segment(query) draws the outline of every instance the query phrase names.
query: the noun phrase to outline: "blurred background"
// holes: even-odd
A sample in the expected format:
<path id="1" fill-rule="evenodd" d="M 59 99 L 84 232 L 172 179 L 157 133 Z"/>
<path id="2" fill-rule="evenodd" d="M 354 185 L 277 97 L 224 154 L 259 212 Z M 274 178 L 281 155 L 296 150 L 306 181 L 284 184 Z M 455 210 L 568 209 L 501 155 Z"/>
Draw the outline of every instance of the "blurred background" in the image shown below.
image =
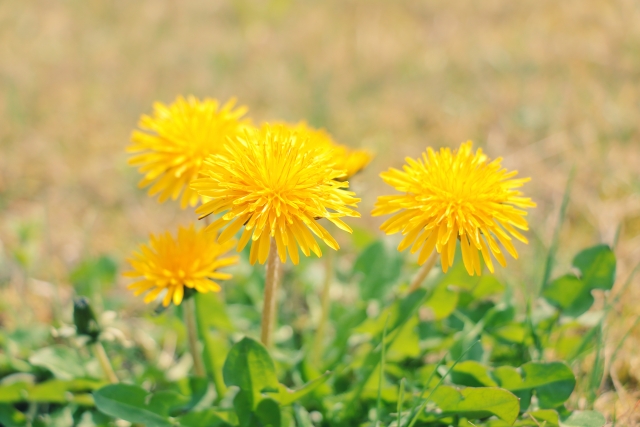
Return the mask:
<path id="1" fill-rule="evenodd" d="M 376 230 L 382 220 L 368 216 L 377 195 L 390 192 L 377 175 L 389 167 L 401 167 L 406 156 L 416 157 L 427 147 L 456 146 L 470 138 L 492 157 L 503 157 L 505 166 L 533 179 L 524 189 L 539 205 L 530 213 L 530 246 L 518 245 L 522 257 L 497 273 L 517 286 L 522 297 L 539 284 L 543 255 L 550 244 L 571 170 L 575 171 L 566 219 L 561 232 L 558 270 L 564 272 L 577 250 L 601 242 L 615 244 L 620 288 L 640 258 L 640 5 L 636 0 L 501 0 L 469 1 L 306 0 L 170 1 L 3 0 L 0 4 L 0 327 L 10 330 L 20 324 L 47 323 L 57 316 L 55 307 L 66 307 L 74 292 L 69 272 L 103 255 L 121 271 L 131 250 L 150 233 L 171 229 L 196 219 L 192 209 L 181 211 L 176 203 L 159 204 L 136 187 L 140 176 L 127 164 L 124 150 L 141 114 L 150 112 L 153 101 L 171 102 L 180 94 L 222 99 L 236 97 L 255 122 L 274 120 L 306 121 L 329 130 L 341 144 L 372 149 L 378 157 L 352 184 L 362 199 L 362 219 L 349 221 L 361 233 L 381 234 Z M 630 400 L 640 378 L 640 327 L 624 344 L 616 371 L 618 398 Z M 640 314 L 640 282 L 635 278 L 613 316 L 609 346 L 614 347 Z M 141 305 L 126 289 L 126 282 L 117 275 L 118 284 L 109 291 L 127 309 Z M 614 397 L 604 395 L 598 405 L 607 406 Z"/>

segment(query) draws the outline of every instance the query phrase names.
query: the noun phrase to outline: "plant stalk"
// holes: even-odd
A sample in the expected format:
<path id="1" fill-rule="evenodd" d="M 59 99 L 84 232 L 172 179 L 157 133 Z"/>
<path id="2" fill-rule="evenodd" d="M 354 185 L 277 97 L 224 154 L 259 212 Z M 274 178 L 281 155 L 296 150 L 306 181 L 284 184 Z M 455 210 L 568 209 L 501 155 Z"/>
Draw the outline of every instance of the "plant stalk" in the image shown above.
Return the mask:
<path id="1" fill-rule="evenodd" d="M 313 364 L 317 366 L 321 360 L 323 347 L 323 342 L 329 318 L 330 310 L 330 291 L 333 278 L 335 253 L 332 251 L 328 251 L 325 258 L 325 275 L 321 297 L 321 315 L 314 341 L 312 359 L 313 357 Z"/>
<path id="2" fill-rule="evenodd" d="M 108 356 L 102 344 L 98 341 L 91 345 L 91 347 L 95 356 L 98 360 L 105 375 L 111 384 L 115 384 L 119 382 L 118 378 L 114 371 Z"/>
<path id="3" fill-rule="evenodd" d="M 276 318 L 276 301 L 279 276 L 278 253 L 275 238 L 272 237 L 271 240 L 268 258 L 266 268 L 266 278 L 265 282 L 263 307 L 261 329 L 261 341 L 266 348 L 271 348 L 273 331 Z"/>
<path id="4" fill-rule="evenodd" d="M 434 250 L 425 263 L 420 269 L 416 275 L 413 279 L 409 287 L 408 292 L 409 293 L 413 292 L 419 289 L 424 280 L 436 263 L 439 256 L 439 254 L 434 248 Z"/>
<path id="5" fill-rule="evenodd" d="M 203 361 L 201 352 L 199 347 L 198 336 L 196 312 L 195 299 L 193 296 L 191 298 L 187 298 L 183 303 L 184 319 L 187 331 L 189 347 L 193 360 L 194 373 L 196 377 L 206 377 L 206 372 Z"/>

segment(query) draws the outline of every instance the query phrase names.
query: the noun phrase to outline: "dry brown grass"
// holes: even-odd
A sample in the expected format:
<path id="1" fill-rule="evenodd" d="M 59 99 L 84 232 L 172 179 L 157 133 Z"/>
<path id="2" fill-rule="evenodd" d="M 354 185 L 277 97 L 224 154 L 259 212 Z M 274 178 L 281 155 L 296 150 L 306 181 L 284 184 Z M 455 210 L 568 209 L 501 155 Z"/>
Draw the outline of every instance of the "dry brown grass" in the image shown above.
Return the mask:
<path id="1" fill-rule="evenodd" d="M 122 258 L 142 236 L 192 219 L 194 213 L 146 199 L 135 187 L 138 175 L 127 166 L 123 149 L 140 114 L 149 111 L 153 100 L 171 101 L 177 94 L 239 98 L 257 121 L 279 118 L 290 120 L 305 119 L 327 128 L 343 143 L 373 147 L 379 155 L 369 170 L 357 179 L 356 187 L 363 196 L 361 212 L 367 212 L 383 188 L 377 174 L 387 167 L 400 165 L 405 155 L 417 155 L 427 145 L 453 145 L 472 138 L 493 156 L 504 155 L 505 165 L 533 178 L 527 190 L 540 206 L 532 213 L 533 244 L 522 248 L 523 260 L 538 260 L 542 247 L 550 241 L 563 189 L 572 166 L 576 167 L 576 179 L 561 242 L 561 261 L 567 264 L 577 249 L 600 241 L 612 242 L 618 226 L 622 227 L 617 248 L 621 280 L 640 259 L 640 5 L 636 0 L 406 1 L 368 0 L 292 1 L 288 0 L 219 2 L 203 1 L 33 1 L 5 0 L 0 5 L 0 236 L 6 255 L 0 280 L 18 283 L 22 280 L 6 260 L 19 243 L 17 230 L 22 223 L 35 224 L 36 242 L 30 276 L 50 282 L 64 281 L 65 269 L 85 254 L 107 252 Z M 618 398 L 605 394 L 597 404 L 609 412 L 616 404 L 618 414 L 630 411 L 638 397 L 634 390 L 640 379 L 640 327 L 627 340 L 614 367 Z M 635 279 L 613 317 L 606 347 L 613 348 L 640 313 L 640 282 Z M 541 269 L 537 262 L 512 262 L 506 273 L 515 281 Z M 373 227 L 378 223 L 365 214 L 359 225 Z M 37 310 L 45 320 L 48 310 Z"/>

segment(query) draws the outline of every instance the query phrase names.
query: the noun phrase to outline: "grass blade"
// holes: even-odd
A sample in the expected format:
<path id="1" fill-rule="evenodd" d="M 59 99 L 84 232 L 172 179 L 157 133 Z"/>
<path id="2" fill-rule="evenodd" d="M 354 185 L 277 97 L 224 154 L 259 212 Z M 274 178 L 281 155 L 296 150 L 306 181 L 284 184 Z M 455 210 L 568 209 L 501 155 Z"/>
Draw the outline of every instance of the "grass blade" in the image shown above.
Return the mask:
<path id="1" fill-rule="evenodd" d="M 545 288 L 550 277 L 559 244 L 560 234 L 566 215 L 567 208 L 570 197 L 571 189 L 575 173 L 575 165 L 571 170 L 565 189 L 559 213 L 558 221 L 553 235 L 551 244 L 548 251 L 545 263 L 543 277 L 539 293 Z"/>
<path id="2" fill-rule="evenodd" d="M 404 402 L 405 386 L 405 378 L 402 378 L 400 382 L 399 389 L 399 396 L 397 404 L 397 418 L 396 427 L 400 427 L 401 423 L 401 415 L 403 407 Z"/>
<path id="3" fill-rule="evenodd" d="M 376 420 L 374 423 L 374 427 L 377 427 L 380 421 L 381 403 L 381 392 L 384 372 L 385 358 L 385 354 L 386 346 L 385 346 L 389 316 L 387 316 L 384 327 L 383 331 L 381 351 L 381 356 L 379 378 L 378 389 L 376 409 Z"/>

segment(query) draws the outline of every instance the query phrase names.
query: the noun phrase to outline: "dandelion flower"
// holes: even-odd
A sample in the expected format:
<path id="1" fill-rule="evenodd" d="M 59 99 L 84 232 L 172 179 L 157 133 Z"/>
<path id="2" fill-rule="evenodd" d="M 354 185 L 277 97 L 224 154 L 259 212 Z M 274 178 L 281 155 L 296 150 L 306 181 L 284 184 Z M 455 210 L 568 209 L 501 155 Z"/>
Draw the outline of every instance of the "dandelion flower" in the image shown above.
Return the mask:
<path id="1" fill-rule="evenodd" d="M 512 241 L 513 237 L 527 244 L 527 240 L 517 229 L 528 230 L 525 208 L 537 206 L 528 198 L 522 197 L 522 193 L 515 189 L 522 186 L 529 178 L 512 179 L 518 172 L 502 169 L 500 158 L 490 161 L 480 148 L 473 154 L 472 142 L 468 141 L 452 152 L 448 147 L 436 152 L 429 147 L 418 161 L 407 157 L 403 171 L 392 168 L 380 175 L 384 181 L 403 194 L 379 197 L 372 215 L 377 216 L 391 214 L 396 214 L 382 224 L 381 229 L 389 235 L 400 231 L 404 236 L 397 250 L 402 251 L 410 247 L 412 254 L 421 249 L 418 262 L 423 264 L 435 248 L 441 255 L 441 264 L 445 272 L 453 263 L 456 245 L 459 239 L 465 268 L 470 275 L 481 273 L 480 252 L 490 272 L 494 271 L 491 254 L 502 266 L 506 266 L 504 250 L 517 259 L 518 255 Z"/>
<path id="2" fill-rule="evenodd" d="M 225 152 L 211 156 L 205 161 L 199 178 L 192 183 L 192 188 L 202 196 L 212 198 L 195 210 L 202 218 L 212 214 L 223 214 L 220 218 L 210 224 L 207 229 L 213 231 L 224 229 L 218 238 L 219 243 L 224 244 L 244 227 L 237 250 L 241 251 L 249 241 L 253 241 L 250 254 L 251 265 L 258 261 L 263 264 L 268 256 L 271 236 L 275 239 L 278 254 L 282 262 L 286 261 L 288 248 L 289 256 L 295 265 L 299 260 L 297 245 L 307 257 L 313 252 L 320 257 L 322 253 L 314 235 L 320 238 L 330 247 L 337 250 L 339 245 L 330 234 L 317 220 L 325 218 L 341 229 L 351 233 L 351 228 L 339 218 L 347 216 L 358 217 L 358 213 L 348 206 L 354 206 L 361 200 L 354 197 L 354 193 L 346 190 L 348 183 L 335 181 L 337 177 L 344 175 L 344 171 L 335 169 L 331 153 L 313 146 L 288 127 L 264 125 L 261 129 L 248 130 L 225 147 Z"/>
<path id="3" fill-rule="evenodd" d="M 308 139 L 310 144 L 321 149 L 331 150 L 336 169 L 345 171 L 344 175 L 336 178 L 339 180 L 347 180 L 366 167 L 371 161 L 373 157 L 369 151 L 365 150 L 356 150 L 340 144 L 336 143 L 328 132 L 323 129 L 316 129 L 309 126 L 303 121 L 291 127 L 292 129 L 300 134 L 303 139 Z"/>
<path id="4" fill-rule="evenodd" d="M 139 183 L 140 188 L 151 186 L 148 192 L 150 197 L 159 193 L 159 201 L 163 202 L 170 198 L 176 200 L 182 192 L 181 207 L 194 206 L 198 203 L 198 195 L 187 185 L 197 177 L 203 161 L 208 155 L 220 152 L 227 139 L 237 134 L 247 125 L 247 121 L 240 119 L 248 111 L 246 107 L 234 108 L 235 102 L 234 98 L 221 106 L 217 100 L 207 99 L 201 101 L 192 96 L 186 98 L 178 97 L 174 103 L 168 106 L 158 102 L 154 104 L 153 116 L 143 115 L 138 125 L 141 130 L 135 130 L 132 135 L 132 144 L 127 148 L 127 152 L 138 153 L 129 159 L 129 164 L 139 167 L 139 172 L 145 176 Z"/>
<path id="5" fill-rule="evenodd" d="M 203 293 L 220 291 L 221 287 L 216 281 L 230 279 L 232 275 L 219 272 L 220 268 L 237 263 L 238 256 L 224 256 L 236 243 L 232 241 L 220 244 L 202 229 L 198 230 L 192 225 L 188 228 L 180 227 L 175 240 L 169 232 L 158 236 L 151 235 L 149 245 L 141 244 L 139 252 L 134 253 L 132 258 L 128 260 L 133 270 L 124 275 L 140 279 L 129 286 L 136 296 L 149 291 L 144 300 L 146 304 L 155 300 L 164 290 L 163 305 L 168 306 L 172 301 L 176 306 L 182 302 L 185 292 L 185 287 Z"/>

